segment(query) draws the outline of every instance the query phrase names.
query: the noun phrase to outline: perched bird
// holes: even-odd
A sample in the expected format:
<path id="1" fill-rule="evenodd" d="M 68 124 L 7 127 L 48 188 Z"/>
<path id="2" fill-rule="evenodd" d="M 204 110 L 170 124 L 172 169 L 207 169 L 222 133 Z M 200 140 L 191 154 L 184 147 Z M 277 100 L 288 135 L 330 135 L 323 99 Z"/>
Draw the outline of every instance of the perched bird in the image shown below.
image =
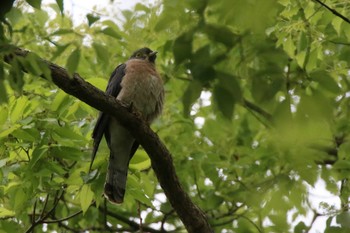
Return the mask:
<path id="1" fill-rule="evenodd" d="M 156 70 L 155 63 L 157 51 L 153 51 L 148 48 L 141 48 L 133 53 L 127 62 L 118 66 L 111 75 L 106 90 L 106 94 L 116 97 L 116 99 L 134 108 L 141 113 L 146 122 L 150 124 L 162 111 L 164 96 L 163 82 L 160 76 Z M 101 140 L 104 134 L 110 153 L 106 180 L 104 188 L 104 193 L 106 198 L 113 203 L 122 203 L 124 198 L 129 162 L 136 151 L 139 145 L 127 129 L 114 118 L 106 113 L 100 112 L 92 136 L 94 140 L 92 158 L 90 169 L 96 154 Z"/>

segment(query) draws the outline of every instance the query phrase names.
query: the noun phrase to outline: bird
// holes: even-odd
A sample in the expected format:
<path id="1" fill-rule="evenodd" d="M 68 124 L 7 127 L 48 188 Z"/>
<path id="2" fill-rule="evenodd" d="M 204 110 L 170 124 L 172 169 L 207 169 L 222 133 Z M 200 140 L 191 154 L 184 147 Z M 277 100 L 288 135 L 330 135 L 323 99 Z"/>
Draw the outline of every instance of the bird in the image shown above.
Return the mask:
<path id="1" fill-rule="evenodd" d="M 110 76 L 105 93 L 114 97 L 127 106 L 130 106 L 140 113 L 145 122 L 150 125 L 162 112 L 164 99 L 164 86 L 160 74 L 156 71 L 155 61 L 157 57 L 157 51 L 153 51 L 146 47 L 134 51 L 126 62 L 117 66 Z M 104 195 L 111 203 L 118 204 L 123 203 L 125 193 L 129 162 L 139 147 L 139 143 L 124 126 L 113 117 L 103 112 L 100 112 L 92 133 L 93 143 L 92 157 L 90 165 L 90 170 L 96 155 L 98 148 L 103 136 L 105 137 L 108 147 L 110 151 L 105 184 L 104 187 Z"/>

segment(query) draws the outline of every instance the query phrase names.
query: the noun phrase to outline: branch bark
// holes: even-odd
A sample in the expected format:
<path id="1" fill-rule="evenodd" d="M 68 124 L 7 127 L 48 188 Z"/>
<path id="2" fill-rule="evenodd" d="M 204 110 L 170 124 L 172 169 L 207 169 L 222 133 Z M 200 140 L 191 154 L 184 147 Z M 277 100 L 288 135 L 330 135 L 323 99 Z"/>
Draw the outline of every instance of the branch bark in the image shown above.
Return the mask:
<path id="1" fill-rule="evenodd" d="M 40 62 L 46 63 L 50 70 L 52 81 L 60 88 L 67 93 L 77 98 L 91 106 L 97 109 L 113 116 L 128 129 L 135 138 L 143 147 L 148 154 L 151 160 L 152 167 L 165 194 L 189 233 L 211 233 L 213 232 L 203 211 L 192 202 L 188 194 L 182 188 L 176 173 L 171 154 L 159 138 L 142 119 L 131 112 L 113 97 L 107 95 L 89 83 L 84 81 L 76 72 L 71 78 L 65 69 L 48 61 L 40 59 Z M 17 56 L 22 57 L 26 57 L 30 52 L 16 47 L 13 52 L 5 57 L 5 61 L 9 63 Z"/>

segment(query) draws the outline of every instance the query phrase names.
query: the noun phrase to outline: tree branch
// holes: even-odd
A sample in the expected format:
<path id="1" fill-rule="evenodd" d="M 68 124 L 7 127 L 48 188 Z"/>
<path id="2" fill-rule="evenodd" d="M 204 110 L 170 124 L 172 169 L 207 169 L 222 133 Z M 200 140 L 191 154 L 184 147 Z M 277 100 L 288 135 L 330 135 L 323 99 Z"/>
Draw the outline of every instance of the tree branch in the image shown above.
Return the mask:
<path id="1" fill-rule="evenodd" d="M 264 110 L 258 106 L 251 102 L 246 99 L 243 99 L 243 107 L 244 107 L 249 110 L 253 113 L 258 113 L 261 117 L 262 115 L 263 119 L 261 119 L 257 116 L 255 115 L 256 118 L 264 125 L 268 128 L 271 126 L 269 125 L 272 121 L 273 120 L 272 115 Z"/>
<path id="2" fill-rule="evenodd" d="M 65 69 L 48 61 L 40 60 L 37 62 L 43 62 L 50 68 L 52 81 L 60 88 L 67 93 L 74 96 L 89 105 L 114 117 L 123 125 L 128 129 L 135 138 L 143 147 L 148 154 L 151 160 L 152 167 L 166 196 L 185 226 L 188 232 L 193 233 L 201 232 L 202 233 L 212 233 L 212 230 L 203 211 L 192 202 L 188 194 L 182 188 L 177 176 L 170 152 L 160 140 L 157 134 L 153 132 L 147 124 L 140 118 L 131 112 L 113 97 L 105 94 L 103 92 L 84 80 L 76 73 L 71 78 Z M 22 57 L 26 57 L 30 52 L 16 47 L 10 55 L 5 56 L 5 61 L 9 63 L 17 56 Z"/>
<path id="3" fill-rule="evenodd" d="M 109 216 L 114 218 L 126 224 L 131 228 L 136 231 L 137 229 L 137 232 L 140 228 L 140 225 L 136 222 L 131 220 L 126 217 L 108 210 L 103 207 L 99 206 L 98 209 L 100 212 L 105 213 Z M 158 230 L 154 229 L 147 226 L 144 226 L 142 227 L 144 231 L 152 233 L 164 233 L 168 231 Z"/>
<path id="4" fill-rule="evenodd" d="M 44 220 L 41 222 L 49 224 L 54 223 L 62 222 L 70 219 L 75 217 L 83 212 L 82 210 L 79 211 L 67 217 L 65 217 L 61 219 L 48 220 Z"/>
<path id="5" fill-rule="evenodd" d="M 42 212 L 38 220 L 36 220 L 35 219 L 35 211 L 33 211 L 33 214 L 32 219 L 33 219 L 36 221 L 32 222 L 32 225 L 25 231 L 26 233 L 33 232 L 35 227 L 40 224 L 44 223 L 44 222 L 53 212 L 56 208 L 59 201 L 62 197 L 64 195 L 65 191 L 63 190 L 60 195 L 58 190 L 56 193 L 56 196 L 55 196 L 52 208 L 47 212 L 45 214 L 45 211 L 49 197 L 49 194 L 47 195 Z M 36 207 L 36 204 L 35 205 Z"/>
<path id="6" fill-rule="evenodd" d="M 314 0 L 312 1 L 316 2 L 320 4 L 328 10 L 332 12 L 335 15 L 339 17 L 345 21 L 346 22 L 350 24 L 350 20 L 346 17 L 341 14 L 337 11 L 331 8 L 327 5 L 319 0 Z"/>

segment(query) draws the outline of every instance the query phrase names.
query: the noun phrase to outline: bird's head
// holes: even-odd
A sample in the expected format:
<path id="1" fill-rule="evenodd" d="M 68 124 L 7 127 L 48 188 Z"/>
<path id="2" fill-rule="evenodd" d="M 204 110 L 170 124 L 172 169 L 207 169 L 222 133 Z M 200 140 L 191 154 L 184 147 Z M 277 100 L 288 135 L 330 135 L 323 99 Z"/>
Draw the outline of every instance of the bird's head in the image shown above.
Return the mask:
<path id="1" fill-rule="evenodd" d="M 155 62 L 156 58 L 157 51 L 153 51 L 150 49 L 146 47 L 135 51 L 130 58 L 131 59 L 136 59 L 147 60 L 153 63 Z"/>

